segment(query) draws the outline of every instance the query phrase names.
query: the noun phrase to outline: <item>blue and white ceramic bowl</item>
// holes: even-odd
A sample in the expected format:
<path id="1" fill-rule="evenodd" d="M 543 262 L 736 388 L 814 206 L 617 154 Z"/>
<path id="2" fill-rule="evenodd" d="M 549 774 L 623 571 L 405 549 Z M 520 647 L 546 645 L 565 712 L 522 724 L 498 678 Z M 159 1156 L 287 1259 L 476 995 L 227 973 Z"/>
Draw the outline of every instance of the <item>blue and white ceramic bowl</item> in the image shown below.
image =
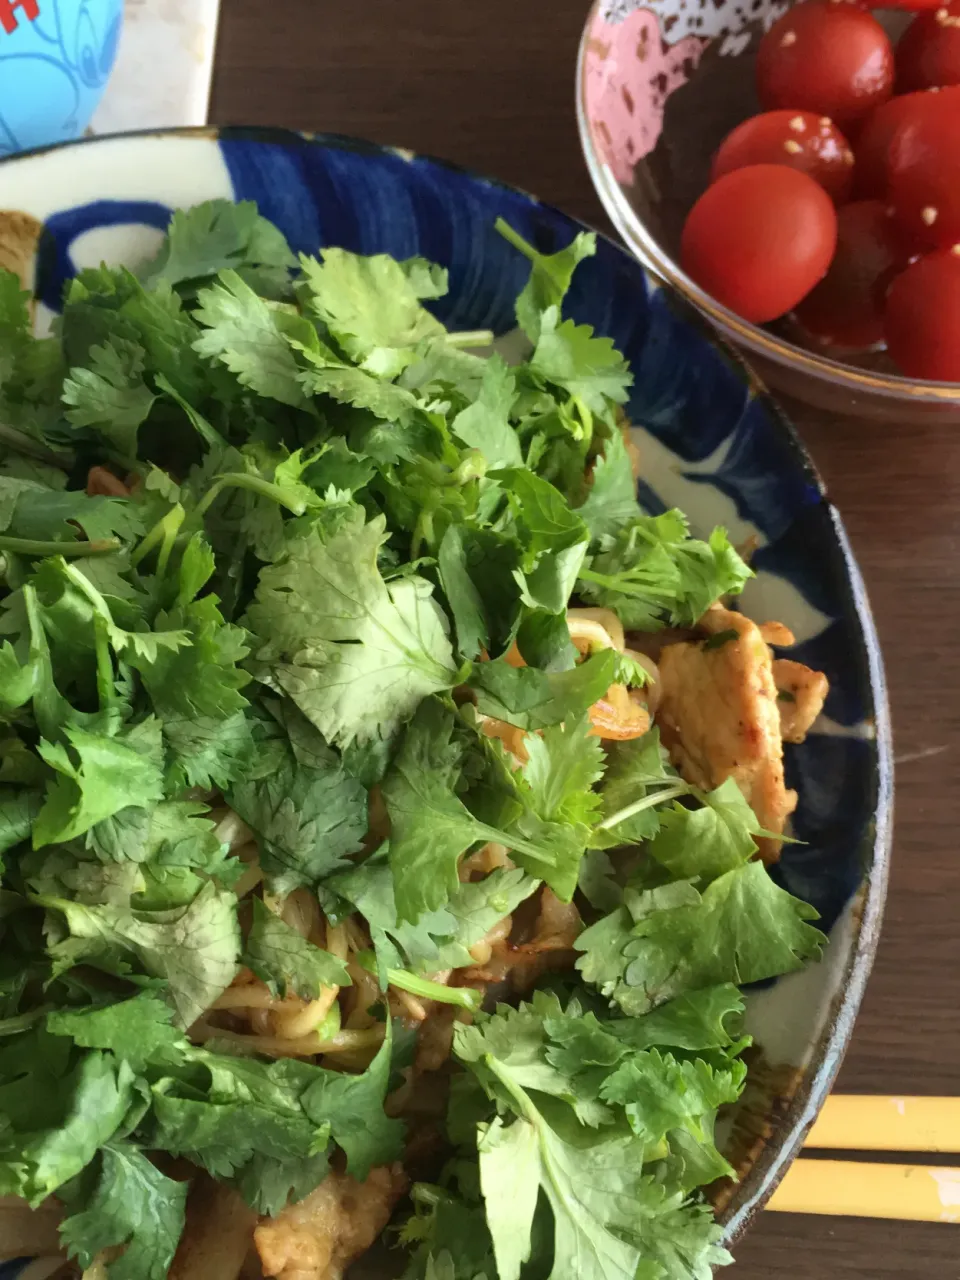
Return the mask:
<path id="1" fill-rule="evenodd" d="M 743 609 L 758 620 L 781 619 L 798 637 L 797 658 L 828 674 L 831 689 L 825 710 L 805 744 L 788 750 L 788 781 L 800 791 L 794 831 L 803 843 L 788 847 L 775 873 L 787 888 L 816 905 L 831 936 L 824 962 L 749 995 L 749 1022 L 764 1054 L 752 1087 L 732 1121 L 728 1142 L 742 1180 L 719 1194 L 718 1209 L 731 1241 L 773 1190 L 801 1144 L 838 1070 L 874 955 L 885 893 L 891 814 L 890 734 L 881 661 L 863 585 L 840 520 L 798 438 L 746 368 L 711 336 L 698 316 L 613 243 L 600 239 L 597 255 L 579 267 L 568 302 L 570 314 L 612 338 L 631 363 L 636 380 L 628 410 L 639 440 L 644 469 L 640 498 L 651 511 L 679 504 L 702 532 L 722 522 L 736 543 L 754 540 L 757 575 L 742 596 Z M 39 324 L 57 309 L 65 280 L 78 269 L 105 261 L 133 263 L 152 254 L 173 208 L 216 197 L 254 200 L 299 251 L 334 243 L 362 253 L 423 256 L 450 268 L 450 293 L 436 309 L 451 328 L 512 330 L 514 300 L 527 274 L 524 262 L 493 229 L 499 215 L 546 253 L 570 241 L 580 224 L 529 196 L 428 158 L 335 137 L 235 128 L 102 138 L 14 158 L 2 165 L 3 204 L 39 226 L 24 273 L 37 291 Z"/>

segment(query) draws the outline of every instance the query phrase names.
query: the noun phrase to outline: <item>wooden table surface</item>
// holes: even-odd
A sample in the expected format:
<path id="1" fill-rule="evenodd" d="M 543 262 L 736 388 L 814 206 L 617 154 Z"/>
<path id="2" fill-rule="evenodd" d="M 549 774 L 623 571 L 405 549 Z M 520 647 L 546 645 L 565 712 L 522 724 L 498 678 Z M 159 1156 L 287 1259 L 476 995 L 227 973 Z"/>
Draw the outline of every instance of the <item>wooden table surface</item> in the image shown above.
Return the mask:
<path id="1" fill-rule="evenodd" d="M 847 1092 L 947 1094 L 960 1092 L 960 800 L 956 762 L 960 730 L 960 429 L 910 423 L 882 428 L 801 411 L 794 416 L 845 520 L 870 591 L 886 660 L 898 760 L 895 853 L 885 925 L 873 976 L 838 1085 Z M 211 116 L 213 123 L 267 124 L 352 134 L 437 155 L 520 186 L 596 226 L 608 226 L 581 160 L 573 107 L 573 67 L 587 0 L 271 0 L 223 0 Z M 960 1276 L 960 1227 L 797 1217 L 767 1214 L 740 1244 L 730 1280 L 910 1277 L 955 1280 Z"/>

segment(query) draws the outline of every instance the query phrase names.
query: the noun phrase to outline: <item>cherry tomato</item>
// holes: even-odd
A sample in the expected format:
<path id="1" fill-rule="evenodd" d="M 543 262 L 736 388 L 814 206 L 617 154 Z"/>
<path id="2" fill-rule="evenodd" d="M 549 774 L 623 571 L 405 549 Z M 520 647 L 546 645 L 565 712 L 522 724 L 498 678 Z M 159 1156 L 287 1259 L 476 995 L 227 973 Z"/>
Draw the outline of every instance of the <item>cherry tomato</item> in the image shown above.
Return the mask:
<path id="1" fill-rule="evenodd" d="M 898 93 L 960 84 L 960 0 L 949 0 L 946 4 L 938 5 L 934 11 L 921 14 L 914 19 L 901 38 L 895 51 L 897 89 Z"/>
<path id="2" fill-rule="evenodd" d="M 882 198 L 886 195 L 888 150 L 891 142 L 900 125 L 918 109 L 921 100 L 927 101 L 927 94 L 913 93 L 893 98 L 876 108 L 863 122 L 854 146 L 855 156 L 855 194 L 857 199 Z"/>
<path id="3" fill-rule="evenodd" d="M 864 7 L 871 8 L 907 11 L 912 12 L 923 12 L 940 8 L 944 0 L 882 0 L 882 3 L 865 2 Z"/>
<path id="4" fill-rule="evenodd" d="M 807 331 L 828 345 L 858 350 L 870 348 L 883 340 L 883 319 L 886 291 L 892 279 L 906 264 L 906 257 L 899 241 L 896 228 L 884 201 L 869 200 L 851 203 L 838 210 L 838 231 L 836 252 L 826 276 L 796 307 L 796 316 Z"/>
<path id="5" fill-rule="evenodd" d="M 960 241 L 960 88 L 954 87 L 923 95 L 920 105 L 901 122 L 889 146 L 887 171 L 889 198 L 903 231 L 916 246 L 930 248 L 948 248 Z"/>
<path id="6" fill-rule="evenodd" d="M 738 169 L 719 178 L 696 202 L 685 224 L 681 246 L 681 262 L 685 271 L 706 291 L 743 318 L 756 323 L 767 322 L 791 310 L 827 272 L 835 247 L 837 230 L 836 210 L 822 187 L 806 174 L 781 165 L 754 165 Z"/>
<path id="7" fill-rule="evenodd" d="M 885 318 L 885 332 L 889 352 L 904 373 L 911 377 L 941 381 L 960 382 L 960 247 L 933 253 L 915 262 L 893 281 L 888 294 Z"/>
<path id="8" fill-rule="evenodd" d="M 841 127 L 860 118 L 891 96 L 895 59 L 889 37 L 873 16 L 853 5 L 825 3 L 820 0 L 807 0 L 789 10 L 763 37 L 758 48 L 757 79 L 759 98 L 765 108 L 805 109 L 835 120 Z"/>
<path id="9" fill-rule="evenodd" d="M 736 169 L 755 164 L 781 164 L 807 173 L 824 188 L 837 205 L 849 198 L 853 177 L 854 155 L 845 137 L 833 123 L 812 112 L 780 110 L 757 115 L 745 121 L 730 133 L 721 145 L 714 159 L 712 170 L 712 181 Z"/>

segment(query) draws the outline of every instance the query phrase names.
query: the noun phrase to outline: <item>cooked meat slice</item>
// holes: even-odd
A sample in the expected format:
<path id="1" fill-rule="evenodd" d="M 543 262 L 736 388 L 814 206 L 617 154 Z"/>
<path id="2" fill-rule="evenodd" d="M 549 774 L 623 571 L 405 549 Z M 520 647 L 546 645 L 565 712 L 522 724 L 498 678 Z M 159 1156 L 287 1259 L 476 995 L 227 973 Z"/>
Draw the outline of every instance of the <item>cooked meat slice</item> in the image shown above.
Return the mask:
<path id="1" fill-rule="evenodd" d="M 830 685 L 824 673 L 814 671 L 801 663 L 785 659 L 775 659 L 772 664 L 773 677 L 778 693 L 778 704 L 783 742 L 802 743 L 810 728 L 822 710 Z"/>
<path id="2" fill-rule="evenodd" d="M 782 622 L 769 621 L 758 625 L 758 629 L 763 639 L 768 645 L 780 647 L 790 647 L 796 643 L 795 636 Z"/>
<path id="3" fill-rule="evenodd" d="M 407 1187 L 407 1179 L 400 1164 L 373 1168 L 366 1180 L 360 1184 L 347 1174 L 330 1173 L 313 1192 L 298 1203 L 287 1207 L 275 1218 L 262 1218 L 254 1233 L 255 1242 L 265 1276 L 288 1280 L 341 1280 L 345 1269 L 371 1245 L 386 1225 L 396 1203 Z"/>
<path id="4" fill-rule="evenodd" d="M 187 1202 L 186 1226 L 169 1273 L 169 1280 L 237 1280 L 252 1243 L 257 1214 L 247 1206 L 236 1191 L 202 1174 L 193 1182 Z"/>
<path id="5" fill-rule="evenodd" d="M 126 498 L 130 496 L 131 490 L 123 481 L 107 468 L 99 465 L 90 468 L 88 472 L 86 491 L 89 496 L 105 496 Z"/>
<path id="6" fill-rule="evenodd" d="M 733 776 L 764 829 L 779 834 L 796 805 L 796 793 L 785 787 L 779 710 L 772 669 L 772 655 L 756 624 L 744 616 L 715 605 L 702 619 L 701 628 L 708 633 L 706 640 L 665 646 L 660 655 L 661 700 L 657 716 L 664 744 L 685 780 L 704 789 L 712 789 Z M 766 862 L 776 860 L 782 843 L 776 839 L 759 838 L 760 852 Z"/>

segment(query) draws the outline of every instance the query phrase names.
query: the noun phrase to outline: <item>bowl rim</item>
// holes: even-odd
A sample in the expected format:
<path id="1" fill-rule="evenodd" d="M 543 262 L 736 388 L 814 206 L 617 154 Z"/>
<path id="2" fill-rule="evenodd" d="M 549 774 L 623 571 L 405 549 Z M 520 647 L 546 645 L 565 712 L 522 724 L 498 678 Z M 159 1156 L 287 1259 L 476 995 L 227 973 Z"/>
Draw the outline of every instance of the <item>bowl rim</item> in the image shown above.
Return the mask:
<path id="1" fill-rule="evenodd" d="M 811 457 L 796 428 L 738 350 L 716 331 L 681 291 L 669 289 L 686 322 L 697 329 L 763 405 L 774 429 L 783 437 L 796 464 L 816 486 L 835 539 L 830 556 L 843 569 L 841 590 L 846 611 L 856 620 L 860 634 L 858 658 L 867 699 L 866 715 L 873 720 L 875 761 L 871 770 L 870 817 L 860 843 L 863 878 L 845 910 L 853 913 L 855 930 L 848 956 L 797 1088 L 760 1154 L 717 1217 L 726 1246 L 738 1240 L 773 1193 L 797 1155 L 841 1067 L 876 954 L 887 892 L 892 841 L 894 777 L 891 723 L 883 659 L 866 588 L 839 512 L 833 507 Z M 294 147 L 318 145 L 369 154 L 399 156 L 463 174 L 472 181 L 514 192 L 557 215 L 574 229 L 590 229 L 581 220 L 507 182 L 489 178 L 465 166 L 398 146 L 376 143 L 343 134 L 294 130 L 269 126 L 204 126 L 155 128 L 90 136 L 19 152 L 0 159 L 1 166 L 63 149 L 142 138 L 231 139 L 268 142 Z M 603 232 L 596 232 L 609 246 L 643 271 L 656 288 L 662 287 L 654 273 Z"/>
<path id="2" fill-rule="evenodd" d="M 586 58 L 591 38 L 591 28 L 604 0 L 593 0 L 579 42 L 575 86 L 576 112 L 581 148 L 591 180 L 609 218 L 624 242 L 645 267 L 691 301 L 729 341 L 780 366 L 829 383 L 843 391 L 900 402 L 954 406 L 960 404 L 960 383 L 915 379 L 863 370 L 805 349 L 739 317 L 696 284 L 663 249 L 632 208 L 608 165 L 602 160 L 595 146 L 586 107 Z"/>

